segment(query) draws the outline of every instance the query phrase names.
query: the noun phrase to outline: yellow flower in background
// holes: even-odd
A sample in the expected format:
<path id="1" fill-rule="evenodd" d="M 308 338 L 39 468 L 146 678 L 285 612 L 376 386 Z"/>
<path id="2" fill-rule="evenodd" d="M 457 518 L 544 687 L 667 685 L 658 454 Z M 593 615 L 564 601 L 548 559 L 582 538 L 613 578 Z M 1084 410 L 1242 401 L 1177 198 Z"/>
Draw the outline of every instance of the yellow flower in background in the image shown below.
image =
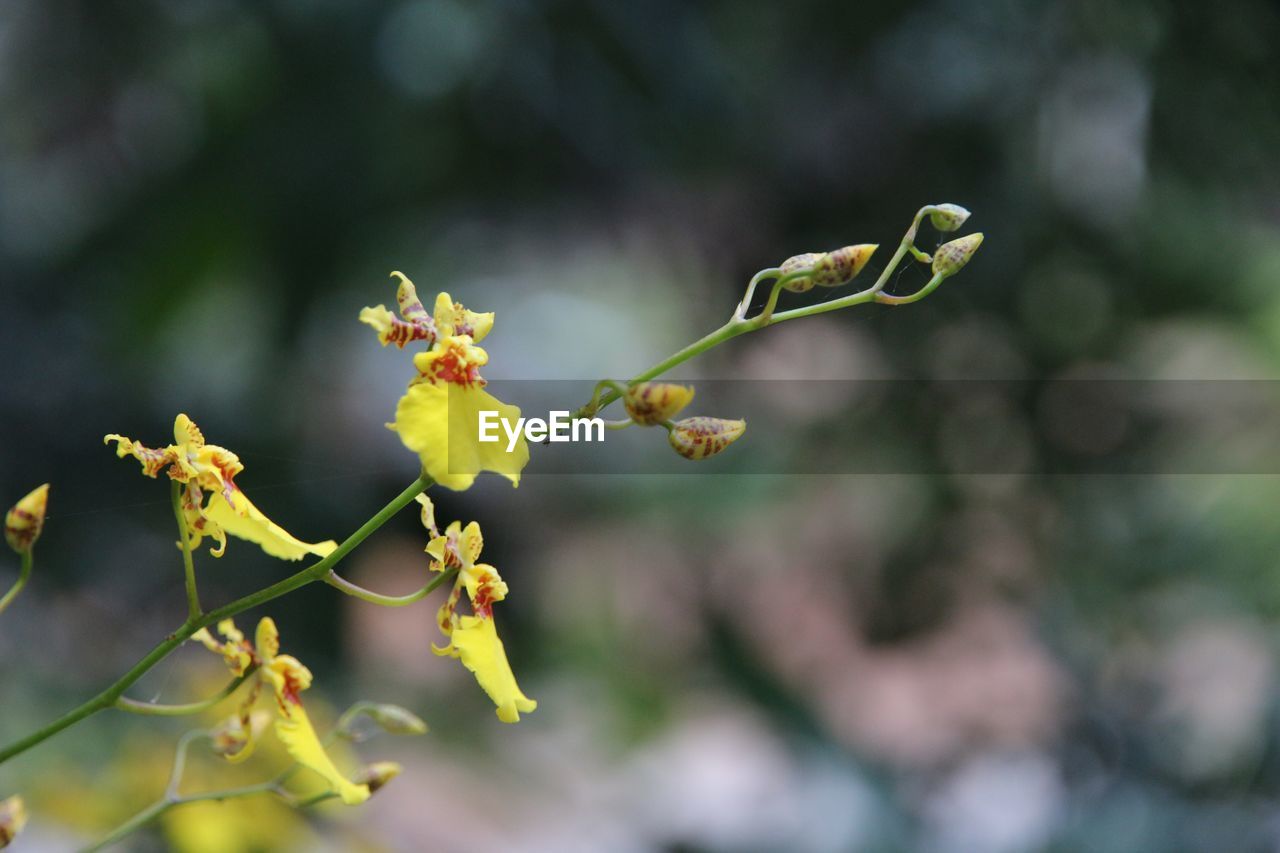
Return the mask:
<path id="1" fill-rule="evenodd" d="M 225 723 L 215 736 L 215 749 L 235 764 L 244 760 L 253 752 L 256 736 L 252 710 L 262 686 L 269 686 L 274 694 L 278 713 L 275 728 L 276 735 L 294 761 L 322 776 L 347 805 L 356 805 L 369 798 L 370 793 L 368 785 L 354 783 L 341 774 L 325 751 L 301 703 L 300 694 L 311 686 L 312 673 L 293 656 L 279 654 L 279 635 L 274 621 L 265 616 L 258 625 L 252 646 L 229 618 L 219 623 L 218 630 L 224 639 L 220 642 L 205 628 L 192 636 L 212 651 L 222 655 L 233 675 L 243 675 L 251 664 L 257 666 L 254 683 L 238 712 Z"/>
<path id="2" fill-rule="evenodd" d="M 506 441 L 480 442 L 480 412 L 497 412 L 497 418 L 516 424 L 520 418 L 520 408 L 502 403 L 483 389 L 487 384 L 478 372 L 488 361 L 488 354 L 476 344 L 491 332 L 495 315 L 470 311 L 443 292 L 436 297 L 433 316 L 427 315 L 412 283 L 400 273 L 392 273 L 400 278 L 397 296 L 402 319 L 396 317 L 384 306 L 363 309 L 359 319 L 377 330 L 380 342 L 402 348 L 411 341 L 423 340 L 429 348 L 413 357 L 418 373 L 397 405 L 394 423 L 387 424 L 421 460 L 424 472 L 440 485 L 456 490 L 468 489 L 482 470 L 501 474 L 518 486 L 520 473 L 530 458 L 527 443 L 521 434 L 510 451 Z"/>
<path id="3" fill-rule="evenodd" d="M 498 718 L 507 723 L 518 722 L 520 712 L 529 713 L 536 709 L 538 703 L 522 693 L 511 670 L 502 641 L 497 636 L 492 604 L 505 599 L 509 589 L 493 566 L 476 563 L 484 544 L 479 524 L 473 521 L 463 528 L 459 521 L 452 522 L 442 535 L 435 526 L 433 508 L 429 498 L 420 494 L 417 499 L 423 506 L 423 522 L 432 537 L 426 549 L 431 558 L 431 570 L 439 572 L 457 570 L 458 574 L 449 596 L 437 613 L 438 626 L 450 642 L 444 647 L 432 646 L 436 654 L 458 658 L 475 676 L 479 684 L 495 704 Z M 471 608 L 471 614 L 459 614 L 457 610 L 465 589 Z"/>
<path id="4" fill-rule="evenodd" d="M 23 829 L 27 821 L 25 805 L 22 797 L 16 795 L 0 801 L 0 848 L 7 847 L 18 835 Z"/>
<path id="5" fill-rule="evenodd" d="M 121 458 L 131 455 L 141 463 L 143 475 L 154 478 L 163 470 L 174 481 L 184 484 L 182 507 L 194 550 L 207 535 L 219 543 L 210 553 L 220 557 L 225 551 L 227 534 L 258 544 L 268 555 L 289 560 L 297 560 L 308 554 L 324 557 L 337 547 L 332 540 L 313 544 L 300 541 L 269 519 L 250 501 L 232 480 L 244 468 L 235 453 L 217 446 L 206 444 L 202 433 L 186 414 L 178 414 L 174 427 L 175 444 L 153 450 L 118 434 L 106 435 L 103 443 L 117 442 L 117 455 Z"/>

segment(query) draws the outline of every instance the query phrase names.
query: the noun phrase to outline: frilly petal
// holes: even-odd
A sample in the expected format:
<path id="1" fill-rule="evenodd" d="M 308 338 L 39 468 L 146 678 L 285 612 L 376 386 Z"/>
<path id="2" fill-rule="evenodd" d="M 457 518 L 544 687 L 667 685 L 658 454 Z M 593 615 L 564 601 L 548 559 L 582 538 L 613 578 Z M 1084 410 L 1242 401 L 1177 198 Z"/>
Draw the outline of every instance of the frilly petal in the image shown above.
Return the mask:
<path id="1" fill-rule="evenodd" d="M 259 545 L 268 555 L 289 560 L 298 560 L 308 554 L 323 557 L 333 552 L 338 545 L 332 540 L 317 543 L 307 543 L 297 539 L 264 515 L 239 489 L 234 489 L 234 509 L 220 492 L 212 494 L 203 512 L 204 516 L 224 532 Z"/>

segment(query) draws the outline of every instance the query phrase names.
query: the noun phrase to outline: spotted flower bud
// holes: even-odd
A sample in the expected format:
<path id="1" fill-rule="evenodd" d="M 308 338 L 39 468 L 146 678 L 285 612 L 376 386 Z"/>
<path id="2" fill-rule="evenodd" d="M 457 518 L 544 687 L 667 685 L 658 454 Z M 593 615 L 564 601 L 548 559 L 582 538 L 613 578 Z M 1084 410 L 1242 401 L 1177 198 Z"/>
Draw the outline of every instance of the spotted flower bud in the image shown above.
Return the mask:
<path id="1" fill-rule="evenodd" d="M 805 253 L 788 258 L 780 265 L 779 269 L 783 276 L 805 269 L 814 267 L 822 255 L 819 253 Z M 813 280 L 809 276 L 791 280 L 782 286 L 790 292 L 801 293 L 806 292 L 814 286 Z"/>
<path id="2" fill-rule="evenodd" d="M 20 554 L 29 552 L 40 535 L 46 514 L 49 484 L 44 484 L 30 492 L 8 511 L 5 517 L 5 538 L 10 547 Z"/>
<path id="3" fill-rule="evenodd" d="M 806 276 L 792 280 L 783 285 L 785 289 L 798 293 L 810 290 L 815 284 L 824 287 L 835 287 L 850 281 L 859 274 L 879 246 L 875 244 L 860 244 L 841 248 L 825 253 L 807 253 L 787 259 L 779 268 L 783 276 L 810 267 L 813 271 L 812 276 Z"/>
<path id="4" fill-rule="evenodd" d="M 698 416 L 679 420 L 669 432 L 669 442 L 673 449 L 681 455 L 692 460 L 704 459 L 722 451 L 744 434 L 746 427 L 745 420 L 731 420 L 702 416 Z"/>
<path id="5" fill-rule="evenodd" d="M 422 719 L 405 708 L 391 704 L 377 704 L 365 708 L 365 712 L 372 721 L 389 734 L 400 735 L 419 735 L 428 732 L 428 726 Z"/>
<path id="6" fill-rule="evenodd" d="M 958 205 L 948 203 L 932 206 L 930 213 L 930 221 L 934 228 L 941 232 L 953 232 L 959 229 L 970 216 L 970 211 Z"/>
<path id="7" fill-rule="evenodd" d="M 25 826 L 27 818 L 24 800 L 16 795 L 0 801 L 0 848 L 6 847 L 15 839 Z"/>
<path id="8" fill-rule="evenodd" d="M 356 783 L 366 785 L 371 795 L 376 792 L 401 773 L 402 768 L 400 764 L 392 761 L 380 761 L 368 765 L 358 772 L 355 779 Z"/>
<path id="9" fill-rule="evenodd" d="M 968 263 L 983 241 L 983 233 L 973 233 L 944 244 L 935 251 L 932 268 L 934 274 L 948 277 L 957 273 Z"/>
<path id="10" fill-rule="evenodd" d="M 693 388 L 670 383 L 642 382 L 628 388 L 623 400 L 625 409 L 632 420 L 638 424 L 648 426 L 658 425 L 667 422 L 686 407 L 696 394 Z"/>

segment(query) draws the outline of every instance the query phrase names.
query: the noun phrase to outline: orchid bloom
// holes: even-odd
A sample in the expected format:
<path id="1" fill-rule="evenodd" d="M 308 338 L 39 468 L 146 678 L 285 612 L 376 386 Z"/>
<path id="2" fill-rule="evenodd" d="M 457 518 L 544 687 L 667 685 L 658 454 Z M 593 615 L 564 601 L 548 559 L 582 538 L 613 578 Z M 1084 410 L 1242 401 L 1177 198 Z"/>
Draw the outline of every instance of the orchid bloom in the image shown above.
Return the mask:
<path id="1" fill-rule="evenodd" d="M 347 805 L 360 804 L 371 795 L 368 785 L 354 783 L 341 774 L 325 751 L 301 703 L 300 694 L 312 684 L 312 673 L 293 656 L 279 654 L 279 635 L 274 620 L 265 616 L 258 625 L 254 642 L 250 644 L 231 619 L 222 620 L 217 626 L 223 640 L 219 641 L 204 627 L 192 636 L 211 651 L 222 655 L 233 675 L 240 677 L 256 666 L 252 688 L 239 709 L 214 735 L 214 749 L 235 764 L 247 759 L 253 752 L 256 736 L 252 709 L 263 685 L 269 686 L 274 693 L 278 715 L 274 728 L 277 736 L 293 760 L 322 776 Z"/>
<path id="2" fill-rule="evenodd" d="M 476 563 L 484 544 L 479 524 L 473 521 L 463 528 L 458 521 L 451 522 L 443 534 L 435 527 L 433 503 L 423 494 L 416 498 L 423 505 L 422 522 L 432 537 L 425 550 L 431 557 L 430 569 L 437 572 L 457 571 L 457 577 L 447 600 L 438 610 L 436 623 L 450 642 L 444 647 L 432 646 L 434 654 L 459 658 L 495 704 L 498 718 L 507 723 L 518 722 L 520 712 L 529 713 L 536 709 L 538 703 L 522 693 L 511 670 L 502 641 L 497 636 L 492 604 L 505 599 L 509 588 L 492 565 Z M 470 602 L 471 614 L 458 614 L 457 609 L 464 589 Z"/>
<path id="3" fill-rule="evenodd" d="M 178 414 L 174 427 L 175 444 L 153 450 L 118 434 L 106 435 L 103 443 L 117 442 L 117 455 L 121 458 L 131 455 L 141 463 L 143 475 L 154 478 L 163 470 L 172 480 L 184 485 L 181 505 L 193 550 L 207 535 L 219 543 L 210 552 L 217 558 L 225 552 L 227 534 L 258 544 L 268 555 L 289 560 L 297 560 L 308 554 L 324 557 L 336 549 L 336 543 L 331 540 L 313 544 L 300 541 L 269 519 L 250 501 L 232 480 L 244 468 L 235 453 L 217 446 L 206 444 L 202 433 L 186 414 Z"/>
<path id="4" fill-rule="evenodd" d="M 410 279 L 396 271 L 400 281 L 397 296 L 401 319 L 382 305 L 361 310 L 360 320 L 377 330 L 380 343 L 401 348 L 412 341 L 423 341 L 429 349 L 413 356 L 418 373 L 397 405 L 395 421 L 387 426 L 398 433 L 404 445 L 420 456 L 425 473 L 442 486 L 456 490 L 468 489 L 482 470 L 497 472 L 518 485 L 520 473 L 530 458 L 527 444 L 522 434 L 510 452 L 505 441 L 479 442 L 480 411 L 488 411 L 513 424 L 520 419 L 520 408 L 502 403 L 484 390 L 486 382 L 478 372 L 488 361 L 488 354 L 476 344 L 492 330 L 494 314 L 472 312 L 443 292 L 437 296 L 433 315 L 427 314 Z"/>

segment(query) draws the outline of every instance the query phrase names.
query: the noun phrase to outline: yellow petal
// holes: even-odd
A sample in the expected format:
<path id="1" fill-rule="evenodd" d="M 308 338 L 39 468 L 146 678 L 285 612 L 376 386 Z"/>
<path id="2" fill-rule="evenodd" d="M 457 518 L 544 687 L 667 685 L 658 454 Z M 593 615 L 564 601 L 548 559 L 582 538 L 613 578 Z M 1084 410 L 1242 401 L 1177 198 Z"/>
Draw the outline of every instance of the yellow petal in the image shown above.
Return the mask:
<path id="1" fill-rule="evenodd" d="M 424 527 L 434 538 L 439 536 L 435 520 L 434 507 L 433 502 L 425 493 L 421 493 L 414 498 L 422 507 L 420 515 L 421 522 Z"/>
<path id="2" fill-rule="evenodd" d="M 528 713 L 536 709 L 537 703 L 524 695 L 518 687 L 492 619 L 483 619 L 472 616 L 461 616 L 452 634 L 452 644 L 464 666 L 474 673 L 478 683 L 496 705 L 496 713 L 500 720 L 509 723 L 518 722 L 520 712 Z"/>
<path id="3" fill-rule="evenodd" d="M 113 441 L 117 442 L 116 452 L 119 459 L 131 455 L 141 463 L 144 475 L 153 478 L 162 470 L 178 461 L 180 448 L 173 446 L 157 449 L 148 448 L 126 437 L 116 434 L 109 434 L 104 437 L 104 444 Z M 180 476 L 173 478 L 185 481 L 185 477 Z M 175 473 L 171 468 L 170 475 Z"/>
<path id="4" fill-rule="evenodd" d="M 21 796 L 15 795 L 0 801 L 0 848 L 7 847 L 22 831 L 27 821 L 27 815 L 24 801 Z"/>
<path id="5" fill-rule="evenodd" d="M 263 617 L 258 624 L 255 634 L 255 648 L 261 663 L 268 668 L 279 652 L 280 645 L 279 638 L 279 633 L 273 619 L 269 617 Z"/>
<path id="6" fill-rule="evenodd" d="M 234 509 L 220 492 L 212 494 L 203 512 L 205 517 L 227 533 L 259 545 L 269 555 L 288 560 L 297 560 L 308 554 L 325 557 L 338 547 L 332 540 L 313 544 L 300 541 L 269 519 L 238 489 L 233 490 Z"/>
<path id="7" fill-rule="evenodd" d="M 205 446 L 205 441 L 202 433 L 196 425 L 186 414 L 180 413 L 175 420 L 174 428 L 175 444 L 179 446 L 185 446 L 189 452 L 193 452 Z"/>
<path id="8" fill-rule="evenodd" d="M 384 346 L 392 344 L 402 349 L 410 342 L 424 340 L 430 344 L 436 337 L 434 327 L 421 323 L 410 323 L 398 318 L 383 305 L 363 308 L 359 315 L 359 321 L 366 324 L 377 330 L 379 342 Z"/>
<path id="9" fill-rule="evenodd" d="M 494 567 L 486 564 L 482 564 L 462 569 L 459 575 L 459 580 L 467 590 L 474 614 L 485 617 L 490 616 L 492 604 L 505 599 L 509 589 Z"/>
<path id="10" fill-rule="evenodd" d="M 399 271 L 392 271 L 391 276 L 400 279 L 397 291 L 397 302 L 402 318 L 411 323 L 428 325 L 432 324 L 432 319 L 427 313 L 416 292 L 416 288 L 410 279 Z"/>
<path id="11" fill-rule="evenodd" d="M 462 532 L 459 543 L 459 550 L 464 565 L 473 565 L 479 557 L 483 546 L 483 539 L 481 529 L 478 522 L 471 521 Z"/>
<path id="12" fill-rule="evenodd" d="M 290 755 L 295 761 L 322 776 L 347 805 L 356 805 L 370 798 L 370 791 L 367 785 L 353 783 L 341 774 L 324 749 L 301 703 L 290 703 L 287 714 L 277 720 L 275 728 L 278 737 Z"/>
<path id="13" fill-rule="evenodd" d="M 493 312 L 478 313 L 465 308 L 461 303 L 455 303 L 447 292 L 438 294 L 434 309 L 435 324 L 441 335 L 465 335 L 470 337 L 473 343 L 478 343 L 489 334 L 492 328 L 495 316 Z"/>
<path id="14" fill-rule="evenodd" d="M 507 451 L 507 438 L 500 434 L 498 442 L 479 442 L 479 420 L 481 411 L 497 412 L 495 416 L 514 425 L 520 417 L 520 408 L 502 403 L 482 389 L 446 383 L 422 382 L 409 387 L 397 406 L 395 423 L 390 427 L 398 433 L 405 446 L 419 455 L 425 472 L 443 487 L 462 491 L 470 487 L 479 473 L 486 470 L 499 473 L 518 485 L 520 473 L 529 460 L 528 446 L 522 434 L 511 452 Z"/>

